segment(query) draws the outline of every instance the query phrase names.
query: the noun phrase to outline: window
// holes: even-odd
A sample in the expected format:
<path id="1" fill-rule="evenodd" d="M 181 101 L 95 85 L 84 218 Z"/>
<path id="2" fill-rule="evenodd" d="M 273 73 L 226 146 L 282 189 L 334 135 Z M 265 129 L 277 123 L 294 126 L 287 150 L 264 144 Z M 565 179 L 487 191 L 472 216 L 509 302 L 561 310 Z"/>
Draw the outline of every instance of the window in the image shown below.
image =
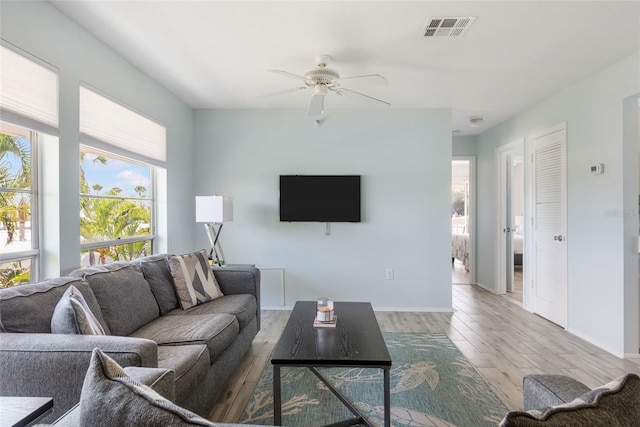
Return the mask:
<path id="1" fill-rule="evenodd" d="M 164 167 L 166 152 L 166 131 L 164 127 L 132 110 L 82 85 L 80 91 L 80 128 L 81 134 L 80 161 L 80 210 L 81 266 L 88 266 L 122 260 L 130 260 L 154 253 L 156 238 L 156 223 L 157 201 L 155 184 L 157 172 Z"/>
<path id="2" fill-rule="evenodd" d="M 36 190 L 37 176 L 37 152 L 36 147 L 37 133 L 8 123 L 0 122 L 0 287 L 7 287 L 30 282 L 37 278 L 38 235 L 37 196 Z"/>
<path id="3" fill-rule="evenodd" d="M 129 260 L 152 254 L 154 234 L 153 219 L 154 194 L 153 183 L 153 167 L 147 164 L 137 162 L 81 145 L 80 158 L 80 207 L 81 255 L 81 265 L 85 267 L 90 265 L 103 264 L 119 260 Z"/>
<path id="4" fill-rule="evenodd" d="M 40 261 L 39 254 L 38 211 L 38 195 L 37 191 L 39 163 L 37 157 L 38 139 L 43 140 L 45 135 L 58 135 L 58 74 L 54 68 L 5 41 L 0 39 L 0 112 L 2 119 L 0 123 L 0 288 L 38 281 Z"/>

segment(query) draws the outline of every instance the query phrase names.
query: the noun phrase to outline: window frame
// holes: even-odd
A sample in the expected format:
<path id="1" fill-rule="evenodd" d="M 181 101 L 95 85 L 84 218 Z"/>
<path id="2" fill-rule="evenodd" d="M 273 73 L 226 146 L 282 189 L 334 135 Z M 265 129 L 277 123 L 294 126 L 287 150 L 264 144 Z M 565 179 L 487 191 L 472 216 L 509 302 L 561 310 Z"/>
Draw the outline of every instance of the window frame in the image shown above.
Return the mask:
<path id="1" fill-rule="evenodd" d="M 38 152 L 39 138 L 39 132 L 24 126 L 7 121 L 2 122 L 12 127 L 16 127 L 24 131 L 29 134 L 31 162 L 31 185 L 30 190 L 22 189 L 15 189 L 0 187 L 0 192 L 9 192 L 17 194 L 30 194 L 31 249 L 6 253 L 0 253 L 0 264 L 30 260 L 30 270 L 29 283 L 35 283 L 40 280 L 40 265 L 41 261 L 40 244 L 40 229 L 41 225 L 40 204 L 40 191 L 39 170 L 41 166 L 41 160 Z"/>
<path id="2" fill-rule="evenodd" d="M 130 158 L 105 149 L 101 146 L 98 148 L 88 142 L 81 142 L 79 146 L 79 154 L 84 152 L 99 153 L 103 154 L 108 158 L 142 166 L 149 168 L 150 174 L 150 196 L 148 197 L 98 195 L 80 192 L 78 201 L 84 198 L 115 200 L 125 200 L 149 202 L 151 207 L 150 234 L 143 236 L 128 237 L 92 242 L 80 243 L 80 258 L 82 258 L 84 252 L 91 251 L 101 248 L 125 245 L 126 244 L 151 241 L 150 255 L 156 252 L 158 235 L 156 231 L 157 227 L 157 166 L 135 159 Z"/>

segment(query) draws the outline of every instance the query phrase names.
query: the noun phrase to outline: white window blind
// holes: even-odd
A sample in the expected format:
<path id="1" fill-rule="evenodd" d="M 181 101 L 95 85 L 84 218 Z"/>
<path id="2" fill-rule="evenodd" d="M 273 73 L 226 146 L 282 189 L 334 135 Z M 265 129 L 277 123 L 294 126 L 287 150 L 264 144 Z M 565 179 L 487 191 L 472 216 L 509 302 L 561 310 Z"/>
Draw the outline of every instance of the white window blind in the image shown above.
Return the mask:
<path id="1" fill-rule="evenodd" d="M 0 108 L 5 116 L 16 116 L 44 124 L 54 129 L 58 129 L 58 76 L 56 72 L 18 53 L 1 44 L 0 49 Z"/>
<path id="2" fill-rule="evenodd" d="M 80 86 L 80 131 L 83 137 L 83 143 L 105 150 L 136 159 L 145 162 L 164 167 L 166 160 L 166 131 L 165 127 L 139 114 L 124 106 L 105 97 L 86 87 Z"/>

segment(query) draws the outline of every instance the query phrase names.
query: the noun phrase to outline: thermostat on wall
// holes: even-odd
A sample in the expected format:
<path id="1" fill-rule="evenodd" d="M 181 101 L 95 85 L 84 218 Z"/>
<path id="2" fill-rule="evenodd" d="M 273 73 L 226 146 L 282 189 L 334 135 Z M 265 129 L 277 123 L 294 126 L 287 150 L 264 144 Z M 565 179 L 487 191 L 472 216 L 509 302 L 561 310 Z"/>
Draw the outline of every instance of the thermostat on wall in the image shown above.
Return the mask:
<path id="1" fill-rule="evenodd" d="M 598 163 L 600 164 L 593 165 L 590 167 L 591 173 L 595 175 L 604 173 L 604 164 L 602 163 Z"/>

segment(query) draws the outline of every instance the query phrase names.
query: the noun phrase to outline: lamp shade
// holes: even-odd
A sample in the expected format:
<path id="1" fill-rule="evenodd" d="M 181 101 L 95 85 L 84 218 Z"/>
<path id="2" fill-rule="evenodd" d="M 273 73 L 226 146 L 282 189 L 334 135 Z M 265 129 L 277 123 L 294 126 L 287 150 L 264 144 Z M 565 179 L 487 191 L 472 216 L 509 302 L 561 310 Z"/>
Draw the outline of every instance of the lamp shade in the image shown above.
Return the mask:
<path id="1" fill-rule="evenodd" d="M 215 196 L 196 196 L 196 222 L 209 223 L 220 223 L 233 221 L 233 200 L 231 197 Z"/>

